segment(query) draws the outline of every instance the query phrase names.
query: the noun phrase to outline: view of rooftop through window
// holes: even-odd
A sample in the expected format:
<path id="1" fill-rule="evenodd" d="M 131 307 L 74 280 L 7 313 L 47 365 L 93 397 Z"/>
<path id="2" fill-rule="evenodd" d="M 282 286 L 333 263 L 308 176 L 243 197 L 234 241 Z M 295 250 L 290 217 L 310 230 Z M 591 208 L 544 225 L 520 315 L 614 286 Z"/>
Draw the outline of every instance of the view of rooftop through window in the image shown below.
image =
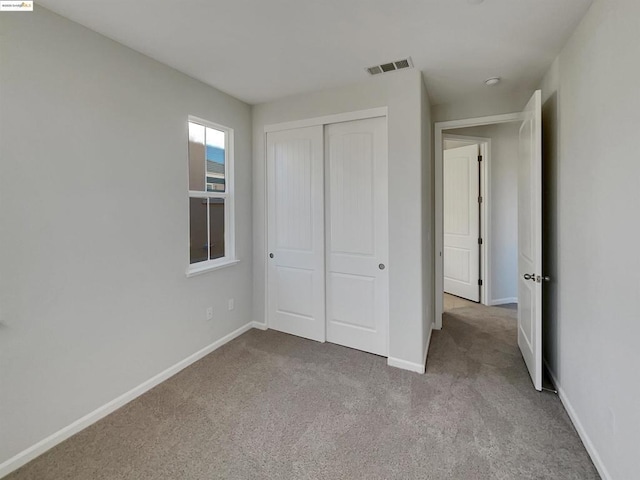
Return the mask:
<path id="1" fill-rule="evenodd" d="M 190 143 L 204 147 L 205 167 L 204 173 L 206 181 L 206 191 L 219 191 L 224 192 L 226 188 L 225 183 L 225 133 L 219 130 L 201 125 L 194 122 L 189 122 L 189 139 Z"/>

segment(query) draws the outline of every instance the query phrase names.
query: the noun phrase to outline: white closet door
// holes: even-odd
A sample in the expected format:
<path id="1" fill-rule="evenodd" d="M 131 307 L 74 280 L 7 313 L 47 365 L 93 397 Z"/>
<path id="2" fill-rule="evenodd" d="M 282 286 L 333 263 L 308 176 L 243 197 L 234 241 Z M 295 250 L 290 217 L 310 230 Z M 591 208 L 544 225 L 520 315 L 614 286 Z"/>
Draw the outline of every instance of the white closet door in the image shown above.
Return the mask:
<path id="1" fill-rule="evenodd" d="M 327 341 L 384 356 L 388 355 L 388 217 L 387 126 L 386 117 L 362 120 L 329 125 L 325 127 L 325 153 L 327 157 L 326 187 L 327 241 Z"/>
<path id="2" fill-rule="evenodd" d="M 271 133 L 267 133 L 268 249 L 268 323 L 270 328 L 284 332 L 319 341 L 325 341 L 325 256 L 324 245 L 323 126 L 315 126 Z"/>
<path id="3" fill-rule="evenodd" d="M 479 188 L 478 145 L 471 145 L 444 151 L 443 170 L 443 208 L 444 248 L 443 253 L 444 291 L 451 294 L 476 302 L 480 301 L 480 288 L 478 280 L 480 279 L 480 249 L 478 241 L 480 237 Z"/>

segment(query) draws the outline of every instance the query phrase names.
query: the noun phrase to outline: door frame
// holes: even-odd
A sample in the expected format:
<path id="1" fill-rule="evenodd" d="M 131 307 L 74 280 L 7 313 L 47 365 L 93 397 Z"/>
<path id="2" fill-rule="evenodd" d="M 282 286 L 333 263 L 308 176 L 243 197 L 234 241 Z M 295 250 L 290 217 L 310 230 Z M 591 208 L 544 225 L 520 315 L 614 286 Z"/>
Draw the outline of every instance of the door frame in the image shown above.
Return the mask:
<path id="1" fill-rule="evenodd" d="M 443 235 L 443 152 L 445 131 L 460 128 L 482 126 L 522 121 L 523 116 L 520 112 L 440 122 L 434 124 L 435 134 L 434 138 L 435 160 L 435 248 L 434 252 L 435 264 L 435 319 L 434 328 L 438 330 L 442 329 L 443 299 L 443 262 L 442 253 L 444 240 Z M 486 174 L 484 178 L 490 178 Z"/>
<path id="2" fill-rule="evenodd" d="M 480 148 L 480 154 L 482 158 L 480 174 L 480 189 L 479 194 L 483 200 L 481 204 L 480 215 L 480 236 L 484 242 L 480 245 L 480 278 L 484 281 L 480 293 L 480 303 L 487 306 L 492 298 L 490 294 L 491 290 L 491 251 L 490 247 L 491 243 L 490 232 L 491 219 L 490 215 L 491 195 L 490 183 L 491 161 L 491 138 L 470 136 L 453 134 L 443 132 L 443 151 L 444 149 L 444 140 L 453 140 L 470 144 L 468 145 L 478 144 Z"/>
<path id="3" fill-rule="evenodd" d="M 266 167 L 268 150 L 267 147 L 267 133 L 272 132 L 315 126 L 325 126 L 329 124 L 380 117 L 384 117 L 387 122 L 387 130 L 388 128 L 388 107 L 385 106 L 362 110 L 335 114 L 265 125 L 262 137 L 264 144 L 264 156 L 263 160 Z M 268 215 L 265 215 L 264 222 L 264 249 L 263 253 L 264 269 L 264 303 L 265 307 L 264 312 L 264 323 L 267 329 L 271 328 L 269 317 L 269 312 L 267 307 L 269 299 L 269 273 L 268 262 L 269 258 L 268 229 Z M 264 195 L 263 199 L 265 207 L 268 212 L 268 198 L 269 188 L 267 175 L 265 175 L 264 182 Z M 327 166 L 323 164 L 323 185 L 325 181 L 326 167 Z M 325 321 L 324 338 L 321 342 L 326 342 L 326 316 Z M 387 326 L 387 346 L 389 341 L 389 323 Z M 324 153 L 322 162 L 326 162 Z M 325 275 L 326 273 L 326 256 L 325 258 Z M 326 301 L 326 290 L 325 292 L 325 303 Z M 325 228 L 326 226 L 326 216 L 325 218 Z"/>

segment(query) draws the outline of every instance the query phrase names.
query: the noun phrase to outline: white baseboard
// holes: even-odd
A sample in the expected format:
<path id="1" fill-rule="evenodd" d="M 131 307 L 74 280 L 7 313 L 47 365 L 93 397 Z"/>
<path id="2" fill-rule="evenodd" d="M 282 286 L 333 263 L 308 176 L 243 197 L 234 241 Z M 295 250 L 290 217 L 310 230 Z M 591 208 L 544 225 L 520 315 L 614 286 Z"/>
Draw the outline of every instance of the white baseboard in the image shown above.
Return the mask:
<path id="1" fill-rule="evenodd" d="M 434 330 L 434 324 L 432 323 L 427 339 L 424 346 L 423 362 L 422 364 L 411 362 L 393 357 L 388 356 L 387 362 L 388 366 L 390 366 L 410 371 L 419 373 L 424 375 L 426 368 L 426 359 L 427 357 L 433 330 Z"/>
<path id="2" fill-rule="evenodd" d="M 263 330 L 267 330 L 268 328 L 267 324 L 254 321 L 253 323 L 252 321 L 252 327 L 256 329 Z"/>
<path id="3" fill-rule="evenodd" d="M 423 359 L 422 364 L 418 363 L 410 362 L 403 360 L 399 358 L 391 357 L 387 357 L 387 365 L 405 370 L 422 374 L 425 372 L 427 364 L 427 355 L 429 352 L 429 345 L 431 345 L 431 335 L 435 327 L 432 322 L 427 340 L 424 344 L 424 352 L 422 356 Z"/>
<path id="4" fill-rule="evenodd" d="M 489 304 L 491 306 L 503 305 L 506 304 L 515 303 L 519 302 L 517 297 L 506 297 L 508 298 L 495 299 L 490 301 Z"/>
<path id="5" fill-rule="evenodd" d="M 578 417 L 576 412 L 562 387 L 558 381 L 556 376 L 545 360 L 544 362 L 557 390 L 560 399 L 575 428 L 599 474 L 603 480 L 611 480 L 612 478 L 602 460 L 593 443 L 584 428 Z"/>
<path id="6" fill-rule="evenodd" d="M 98 421 L 151 389 L 225 344 L 239 336 L 252 328 L 262 328 L 262 324 L 255 322 L 250 322 L 207 346 L 134 388 L 40 441 L 0 464 L 0 478 L 4 477 L 68 438 Z"/>
<path id="7" fill-rule="evenodd" d="M 422 364 L 411 362 L 404 360 L 392 357 L 388 357 L 387 362 L 388 366 L 390 366 L 422 374 L 424 374 L 425 370 L 425 366 Z"/>

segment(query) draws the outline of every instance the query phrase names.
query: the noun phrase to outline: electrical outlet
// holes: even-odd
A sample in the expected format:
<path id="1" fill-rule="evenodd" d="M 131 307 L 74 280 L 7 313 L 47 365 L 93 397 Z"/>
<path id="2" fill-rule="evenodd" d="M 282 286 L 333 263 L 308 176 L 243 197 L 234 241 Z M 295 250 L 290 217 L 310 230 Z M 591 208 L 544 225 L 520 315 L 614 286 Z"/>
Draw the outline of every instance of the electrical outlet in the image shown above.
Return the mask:
<path id="1" fill-rule="evenodd" d="M 230 311 L 234 310 L 235 306 L 234 302 L 234 298 L 229 298 L 228 303 L 228 310 Z"/>
<path id="2" fill-rule="evenodd" d="M 213 318 L 213 307 L 208 307 L 206 310 L 206 319 L 208 320 L 212 320 Z"/>

